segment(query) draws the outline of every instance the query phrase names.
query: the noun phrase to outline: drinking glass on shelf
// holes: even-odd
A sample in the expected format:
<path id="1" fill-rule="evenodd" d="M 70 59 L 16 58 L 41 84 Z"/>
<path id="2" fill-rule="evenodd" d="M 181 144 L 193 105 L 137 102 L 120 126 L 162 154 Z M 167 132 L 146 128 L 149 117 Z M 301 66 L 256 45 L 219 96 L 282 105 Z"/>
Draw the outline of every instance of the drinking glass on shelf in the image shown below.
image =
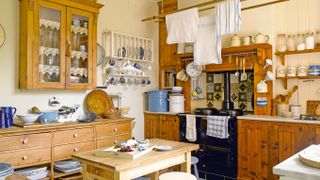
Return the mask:
<path id="1" fill-rule="evenodd" d="M 54 65 L 54 59 L 53 55 L 50 54 L 47 58 L 47 65 L 51 65 L 50 66 Z"/>
<path id="2" fill-rule="evenodd" d="M 46 36 L 45 40 L 46 38 L 46 44 L 45 42 L 46 45 L 44 46 L 48 47 L 52 47 L 52 31 L 50 27 L 47 27 L 46 30 Z"/>
<path id="3" fill-rule="evenodd" d="M 54 64 L 55 66 L 59 66 L 60 63 L 59 58 L 59 54 L 56 54 L 54 57 Z"/>
<path id="4" fill-rule="evenodd" d="M 59 31 L 56 29 L 55 28 L 52 32 L 52 47 L 55 48 L 59 48 Z"/>
<path id="5" fill-rule="evenodd" d="M 72 47 L 74 48 L 71 48 L 75 51 L 77 51 L 79 49 L 80 43 L 80 38 L 78 34 L 79 33 L 74 33 L 73 31 L 72 36 Z"/>
<path id="6" fill-rule="evenodd" d="M 278 34 L 277 39 L 277 41 L 276 48 L 278 52 L 285 52 L 286 50 L 286 35 L 284 34 Z"/>
<path id="7" fill-rule="evenodd" d="M 80 65 L 78 58 L 74 57 L 72 59 L 72 67 L 77 68 L 79 68 L 79 63 Z"/>
<path id="8" fill-rule="evenodd" d="M 290 51 L 295 51 L 296 50 L 295 37 L 294 35 L 289 35 L 287 39 L 287 50 Z"/>
<path id="9" fill-rule="evenodd" d="M 45 46 L 46 32 L 46 30 L 44 26 L 41 26 L 39 32 L 39 42 L 40 46 Z"/>

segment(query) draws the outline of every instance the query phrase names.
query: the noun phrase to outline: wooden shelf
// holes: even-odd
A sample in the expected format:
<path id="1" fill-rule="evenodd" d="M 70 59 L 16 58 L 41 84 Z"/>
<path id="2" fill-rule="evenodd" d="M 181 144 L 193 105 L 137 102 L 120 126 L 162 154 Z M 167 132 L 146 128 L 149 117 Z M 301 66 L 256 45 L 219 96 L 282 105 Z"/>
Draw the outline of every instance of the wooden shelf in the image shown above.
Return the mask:
<path id="1" fill-rule="evenodd" d="M 193 53 L 186 53 L 182 54 L 178 54 L 174 55 L 177 56 L 175 57 L 181 60 L 193 60 Z"/>
<path id="2" fill-rule="evenodd" d="M 76 171 L 65 173 L 57 171 L 54 172 L 54 176 L 55 180 L 57 178 L 66 177 L 64 176 L 69 176 L 77 174 L 81 174 L 81 171 L 79 170 L 77 171 Z"/>
<path id="3" fill-rule="evenodd" d="M 278 77 L 275 79 L 284 79 L 282 80 L 291 79 L 320 79 L 320 76 L 295 76 L 291 77 Z"/>
<path id="4" fill-rule="evenodd" d="M 280 52 L 276 52 L 275 55 L 280 56 L 291 55 L 300 54 L 315 53 L 320 52 L 320 48 L 316 48 L 316 49 L 300 50 L 301 51 L 296 50 L 298 51 L 292 51 Z"/>

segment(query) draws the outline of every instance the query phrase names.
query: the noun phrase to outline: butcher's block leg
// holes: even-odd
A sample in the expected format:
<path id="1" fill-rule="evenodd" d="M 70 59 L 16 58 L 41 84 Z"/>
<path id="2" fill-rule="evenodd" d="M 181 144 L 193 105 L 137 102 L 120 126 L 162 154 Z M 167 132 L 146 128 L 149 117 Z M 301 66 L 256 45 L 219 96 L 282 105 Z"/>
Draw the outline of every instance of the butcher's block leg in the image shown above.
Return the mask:
<path id="1" fill-rule="evenodd" d="M 181 171 L 189 173 L 191 173 L 191 152 L 189 152 L 185 154 L 185 162 L 181 164 Z"/>

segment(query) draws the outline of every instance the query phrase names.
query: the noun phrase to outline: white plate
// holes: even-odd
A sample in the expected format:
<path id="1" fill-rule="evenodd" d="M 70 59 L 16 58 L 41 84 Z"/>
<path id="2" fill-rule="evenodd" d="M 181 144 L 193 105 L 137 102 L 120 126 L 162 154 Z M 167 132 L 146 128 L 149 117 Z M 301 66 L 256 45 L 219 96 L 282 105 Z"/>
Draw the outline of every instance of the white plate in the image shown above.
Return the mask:
<path id="1" fill-rule="evenodd" d="M 76 167 L 80 165 L 80 162 L 78 161 L 70 160 L 68 161 L 61 161 L 55 162 L 54 166 L 59 168 L 66 169 L 72 168 Z"/>
<path id="2" fill-rule="evenodd" d="M 168 151 L 172 150 L 172 147 L 170 146 L 158 146 L 154 147 L 154 150 L 159 151 Z"/>
<path id="3" fill-rule="evenodd" d="M 29 176 L 26 177 L 30 180 L 37 180 L 42 179 L 46 177 L 47 177 L 48 173 L 48 171 L 46 171 L 44 172 L 33 175 Z"/>
<path id="4" fill-rule="evenodd" d="M 201 75 L 202 71 L 202 69 L 200 68 L 201 67 L 196 65 L 192 62 L 188 64 L 186 68 L 186 71 L 189 76 L 193 78 L 197 78 Z"/>

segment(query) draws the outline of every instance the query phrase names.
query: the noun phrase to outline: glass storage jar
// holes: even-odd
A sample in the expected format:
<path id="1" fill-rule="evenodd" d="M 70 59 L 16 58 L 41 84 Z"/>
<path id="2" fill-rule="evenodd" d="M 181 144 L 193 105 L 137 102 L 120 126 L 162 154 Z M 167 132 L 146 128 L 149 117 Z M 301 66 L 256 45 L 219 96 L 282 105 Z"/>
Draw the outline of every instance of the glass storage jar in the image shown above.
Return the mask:
<path id="1" fill-rule="evenodd" d="M 297 37 L 297 50 L 305 50 L 305 35 L 303 34 L 298 34 Z"/>
<path id="2" fill-rule="evenodd" d="M 296 49 L 295 39 L 295 35 L 289 35 L 287 39 L 287 50 L 290 51 L 295 51 Z"/>
<path id="3" fill-rule="evenodd" d="M 314 38 L 314 34 L 312 33 L 307 33 L 305 39 L 306 37 L 306 49 L 314 49 L 315 42 Z"/>
<path id="4" fill-rule="evenodd" d="M 320 31 L 317 31 L 315 37 L 316 47 L 319 48 L 320 48 Z"/>
<path id="5" fill-rule="evenodd" d="M 278 52 L 285 52 L 286 50 L 286 35 L 284 34 L 278 34 L 277 39 L 277 43 L 276 48 Z"/>

